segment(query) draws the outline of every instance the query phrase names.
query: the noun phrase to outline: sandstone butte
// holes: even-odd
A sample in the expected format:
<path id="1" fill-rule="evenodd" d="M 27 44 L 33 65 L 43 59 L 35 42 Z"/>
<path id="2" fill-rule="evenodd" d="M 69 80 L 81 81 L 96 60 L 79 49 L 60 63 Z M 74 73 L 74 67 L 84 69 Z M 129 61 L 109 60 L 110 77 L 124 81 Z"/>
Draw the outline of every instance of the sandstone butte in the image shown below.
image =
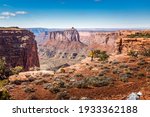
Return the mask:
<path id="1" fill-rule="evenodd" d="M 32 67 L 40 67 L 39 62 L 38 54 L 37 49 L 37 44 L 35 40 L 34 39 L 35 37 L 33 33 L 27 30 L 18 28 L 16 27 L 11 27 L 9 28 L 0 28 L 0 58 L 4 58 L 6 62 L 9 67 L 24 66 L 22 67 L 26 70 L 28 70 Z"/>

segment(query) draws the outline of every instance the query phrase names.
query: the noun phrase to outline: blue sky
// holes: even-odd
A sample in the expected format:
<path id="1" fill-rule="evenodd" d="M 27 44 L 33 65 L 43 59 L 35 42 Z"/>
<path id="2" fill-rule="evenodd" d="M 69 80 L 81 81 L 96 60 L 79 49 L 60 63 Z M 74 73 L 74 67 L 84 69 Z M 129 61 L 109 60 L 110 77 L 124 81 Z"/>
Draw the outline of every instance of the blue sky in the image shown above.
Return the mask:
<path id="1" fill-rule="evenodd" d="M 0 26 L 13 26 L 26 27 L 35 27 L 58 28 L 68 28 L 74 26 L 72 27 L 81 28 L 141 28 L 145 27 L 146 28 L 150 28 L 150 0 L 0 0 Z"/>

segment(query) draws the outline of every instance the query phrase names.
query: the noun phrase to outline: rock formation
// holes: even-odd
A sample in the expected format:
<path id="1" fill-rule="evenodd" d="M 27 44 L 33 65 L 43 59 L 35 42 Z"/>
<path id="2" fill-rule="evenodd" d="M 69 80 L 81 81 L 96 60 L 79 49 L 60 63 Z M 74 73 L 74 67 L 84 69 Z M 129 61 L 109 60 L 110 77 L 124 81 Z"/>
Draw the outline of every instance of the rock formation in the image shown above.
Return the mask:
<path id="1" fill-rule="evenodd" d="M 98 49 L 106 51 L 109 53 L 111 53 L 115 52 L 115 42 L 118 36 L 119 35 L 115 32 L 80 32 L 80 38 L 81 42 L 82 42 L 87 45 L 88 45 L 88 49 L 90 50 L 91 49 Z"/>
<path id="2" fill-rule="evenodd" d="M 78 54 L 82 50 L 87 46 L 80 41 L 80 37 L 78 31 L 76 29 L 72 28 L 72 29 L 61 31 L 57 31 L 49 32 L 48 37 L 47 35 L 48 39 L 45 39 L 45 41 L 42 45 L 41 47 L 40 45 L 40 53 L 42 53 L 42 55 L 45 55 L 49 57 L 66 58 L 75 58 Z"/>
<path id="3" fill-rule="evenodd" d="M 37 44 L 35 40 L 34 41 L 35 36 L 31 32 L 24 29 L 14 28 L 0 28 L 0 58 L 5 58 L 5 60 L 8 66 L 12 67 L 19 66 L 23 66 L 25 70 L 29 70 L 29 68 L 37 66 L 38 68 L 39 66 L 39 60 L 37 50 Z"/>
<path id="4" fill-rule="evenodd" d="M 131 39 L 130 35 L 135 35 L 137 33 L 145 33 L 145 31 L 119 31 L 118 34 L 119 36 L 116 41 L 116 53 L 120 54 L 124 53 L 122 54 L 126 54 L 130 52 L 131 51 L 136 51 L 141 52 L 145 50 L 150 49 L 150 39 L 148 38 L 140 37 L 136 36 L 138 37 L 132 37 Z M 146 32 L 150 34 L 150 32 L 146 31 Z"/>

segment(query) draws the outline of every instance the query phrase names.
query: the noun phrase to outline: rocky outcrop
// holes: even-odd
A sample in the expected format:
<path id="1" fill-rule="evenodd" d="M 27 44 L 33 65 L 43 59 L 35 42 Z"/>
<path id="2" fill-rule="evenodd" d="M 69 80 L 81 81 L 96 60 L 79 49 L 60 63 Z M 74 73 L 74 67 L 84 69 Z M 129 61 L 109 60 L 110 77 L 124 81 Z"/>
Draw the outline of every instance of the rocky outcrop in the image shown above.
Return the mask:
<path id="1" fill-rule="evenodd" d="M 49 39 L 51 40 L 64 41 L 72 41 L 70 42 L 75 41 L 81 42 L 80 41 L 80 37 L 78 31 L 74 28 L 71 29 L 63 31 L 58 31 L 50 32 L 49 35 Z"/>
<path id="2" fill-rule="evenodd" d="M 145 31 L 123 31 L 119 31 L 118 34 L 119 36 L 116 41 L 116 53 L 121 54 L 127 54 L 131 51 L 143 52 L 144 51 L 150 49 L 150 38 L 139 37 L 137 36 L 131 38 L 131 37 L 129 36 L 134 35 L 138 33 L 145 33 Z M 149 31 L 146 31 L 146 32 L 150 33 Z"/>
<path id="3" fill-rule="evenodd" d="M 88 45 L 88 48 L 89 50 L 94 49 L 98 49 L 106 51 L 109 53 L 111 53 L 115 52 L 115 42 L 118 36 L 117 32 L 80 32 L 80 38 L 81 42 L 86 43 L 84 44 Z"/>
<path id="4" fill-rule="evenodd" d="M 77 57 L 79 52 L 82 53 L 86 46 L 87 45 L 83 44 L 80 40 L 80 37 L 78 32 L 75 28 L 71 28 L 73 29 L 70 29 L 62 31 L 57 31 L 49 32 L 48 37 L 49 38 L 44 40 L 46 40 L 40 47 L 40 54 L 48 56 L 49 58 L 53 57 L 60 58 L 73 58 Z"/>
<path id="5" fill-rule="evenodd" d="M 37 44 L 35 40 L 34 41 L 35 36 L 29 31 L 23 29 L 15 28 L 0 28 L 0 58 L 5 58 L 5 60 L 8 66 L 12 67 L 19 66 L 23 66 L 25 70 L 29 70 L 29 68 L 37 66 L 38 68 L 39 66 L 39 60 L 37 50 Z"/>

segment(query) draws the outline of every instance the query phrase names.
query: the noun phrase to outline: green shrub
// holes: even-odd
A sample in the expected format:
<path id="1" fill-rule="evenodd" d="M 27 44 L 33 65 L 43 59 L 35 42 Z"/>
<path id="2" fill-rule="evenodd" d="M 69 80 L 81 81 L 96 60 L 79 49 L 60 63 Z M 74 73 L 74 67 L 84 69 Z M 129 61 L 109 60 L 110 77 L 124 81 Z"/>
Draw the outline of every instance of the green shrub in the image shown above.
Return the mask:
<path id="1" fill-rule="evenodd" d="M 60 71 L 61 73 L 65 73 L 66 72 L 65 69 L 61 68 Z"/>
<path id="2" fill-rule="evenodd" d="M 150 49 L 146 49 L 140 54 L 144 56 L 150 57 Z"/>
<path id="3" fill-rule="evenodd" d="M 3 89 L 1 89 L 0 92 L 0 100 L 9 100 L 10 99 L 10 95 L 7 90 Z"/>
<path id="4" fill-rule="evenodd" d="M 0 80 L 1 80 L 5 79 L 11 75 L 12 75 L 12 71 L 6 66 L 6 63 L 4 59 L 0 59 Z"/>
<path id="5" fill-rule="evenodd" d="M 131 38 L 150 38 L 150 33 L 137 33 L 129 35 L 126 37 Z"/>
<path id="6" fill-rule="evenodd" d="M 23 71 L 23 67 L 21 66 L 16 66 L 16 67 L 11 69 L 12 73 L 14 74 L 18 74 Z"/>
<path id="7" fill-rule="evenodd" d="M 138 52 L 136 51 L 131 50 L 131 51 L 128 52 L 128 55 L 133 57 L 137 57 L 138 56 Z"/>
<path id="8" fill-rule="evenodd" d="M 95 50 L 94 51 L 94 56 L 95 58 L 99 58 L 99 61 L 104 61 L 108 59 L 109 57 L 106 52 L 107 51 Z"/>
<path id="9" fill-rule="evenodd" d="M 83 77 L 83 75 L 81 74 L 76 74 L 75 77 Z"/>
<path id="10" fill-rule="evenodd" d="M 138 73 L 137 76 L 138 74 L 138 78 L 142 78 L 146 76 L 145 75 L 144 73 Z"/>
<path id="11" fill-rule="evenodd" d="M 102 77 L 88 77 L 90 78 L 86 78 L 82 80 L 78 81 L 74 83 L 74 87 L 81 88 L 87 88 L 92 86 L 93 87 L 99 87 L 106 86 L 113 83 L 113 82 L 112 78 Z"/>
<path id="12" fill-rule="evenodd" d="M 0 80 L 0 89 L 3 87 L 8 84 L 8 80 L 6 79 L 4 80 Z"/>
<path id="13" fill-rule="evenodd" d="M 0 59 L 0 80 L 2 80 L 8 78 L 10 75 L 17 74 L 22 71 L 23 71 L 23 67 L 19 66 L 14 67 L 16 68 L 11 68 L 6 65 L 5 59 Z"/>

